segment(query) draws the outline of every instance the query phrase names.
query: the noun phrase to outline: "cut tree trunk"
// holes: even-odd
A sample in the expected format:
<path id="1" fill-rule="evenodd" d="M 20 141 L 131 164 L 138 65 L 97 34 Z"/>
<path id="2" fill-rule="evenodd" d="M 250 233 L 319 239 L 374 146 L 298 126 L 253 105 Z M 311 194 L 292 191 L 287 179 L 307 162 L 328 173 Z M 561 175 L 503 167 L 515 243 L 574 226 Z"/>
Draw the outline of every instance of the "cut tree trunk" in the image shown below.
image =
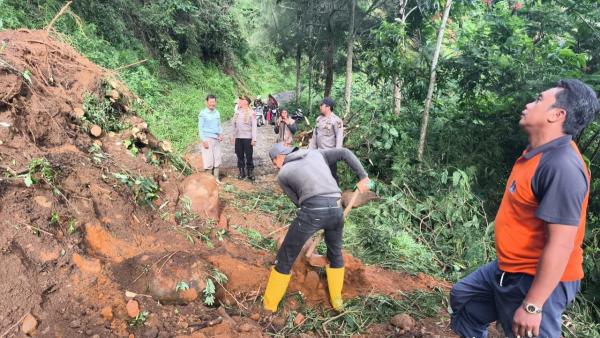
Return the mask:
<path id="1" fill-rule="evenodd" d="M 72 115 L 77 118 L 80 119 L 84 117 L 85 113 L 83 109 L 79 107 L 77 107 L 73 109 Z"/>
<path id="2" fill-rule="evenodd" d="M 437 40 L 431 66 L 430 81 L 423 114 L 420 135 L 417 157 L 418 162 L 423 162 L 425 143 L 426 145 L 427 130 L 428 126 L 430 109 L 431 107 L 433 94 L 436 82 L 436 69 L 443 40 L 445 28 L 452 3 L 452 0 L 447 0 L 445 6 L 441 24 L 437 36 Z"/>
<path id="3" fill-rule="evenodd" d="M 349 33 L 347 47 L 346 78 L 344 96 L 344 117 L 348 115 L 350 111 L 351 105 L 352 78 L 353 50 L 354 41 L 355 21 L 355 14 L 356 0 L 352 0 L 350 5 L 351 7 L 351 17 L 349 29 Z"/>
<path id="4" fill-rule="evenodd" d="M 100 137 L 102 134 L 102 130 L 100 126 L 96 125 L 92 125 L 92 127 L 90 129 L 90 134 L 95 137 Z"/>

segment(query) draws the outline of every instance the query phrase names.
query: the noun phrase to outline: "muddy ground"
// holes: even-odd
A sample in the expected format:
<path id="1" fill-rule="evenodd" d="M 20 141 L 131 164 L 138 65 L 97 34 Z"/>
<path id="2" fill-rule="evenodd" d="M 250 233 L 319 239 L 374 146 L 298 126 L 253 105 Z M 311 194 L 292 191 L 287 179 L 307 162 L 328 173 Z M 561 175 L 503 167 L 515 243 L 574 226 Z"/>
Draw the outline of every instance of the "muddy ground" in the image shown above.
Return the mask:
<path id="1" fill-rule="evenodd" d="M 196 195 L 190 209 L 182 198 L 188 178 L 178 171 L 160 143 L 142 141 L 153 137 L 134 114 L 135 98 L 120 82 L 117 75 L 93 64 L 56 36 L 50 36 L 44 31 L 0 31 L 0 53 L 0 266 L 0 337 L 187 337 L 258 337 L 276 333 L 292 315 L 304 307 L 290 299 L 275 317 L 260 312 L 261 297 L 275 253 L 255 246 L 242 229 L 251 229 L 266 237 L 274 237 L 273 232 L 283 226 L 272 215 L 238 207 L 244 203 L 229 187 L 248 193 L 259 190 L 279 194 L 272 175 L 262 176 L 257 184 L 224 177 L 225 184 L 218 187 L 211 177 L 193 173 Z M 425 275 L 416 276 L 365 265 L 348 254 L 344 298 L 380 294 L 400 298 L 403 291 L 448 289 L 448 284 Z M 301 293 L 306 306 L 313 308 L 329 308 L 326 283 L 323 272 L 300 260 L 295 264 L 288 294 Z M 423 320 L 403 334 L 390 323 L 381 323 L 366 329 L 365 336 L 432 337 L 453 337 L 447 327 L 447 315 L 440 313 L 440 317 Z M 85 95 L 92 95 L 109 103 L 113 112 L 122 114 L 123 130 L 92 136 L 87 111 L 82 115 Z M 209 282 L 215 286 L 214 305 L 205 305 Z M 158 189 L 148 192 L 140 187 L 152 181 Z M 126 148 L 132 142 L 136 144 L 137 154 Z M 227 276 L 227 281 L 219 277 L 218 271 Z M 324 335 L 317 332 L 300 336 Z"/>

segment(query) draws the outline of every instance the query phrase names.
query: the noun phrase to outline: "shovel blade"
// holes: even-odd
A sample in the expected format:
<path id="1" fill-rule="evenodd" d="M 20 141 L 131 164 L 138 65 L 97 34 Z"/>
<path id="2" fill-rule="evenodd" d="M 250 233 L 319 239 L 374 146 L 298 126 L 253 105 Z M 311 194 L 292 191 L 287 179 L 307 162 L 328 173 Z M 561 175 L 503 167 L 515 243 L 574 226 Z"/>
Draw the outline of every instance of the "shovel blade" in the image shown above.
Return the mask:
<path id="1" fill-rule="evenodd" d="M 318 267 L 322 268 L 327 266 L 328 262 L 326 257 L 321 255 L 315 254 L 311 255 L 307 259 L 308 264 L 314 267 Z"/>

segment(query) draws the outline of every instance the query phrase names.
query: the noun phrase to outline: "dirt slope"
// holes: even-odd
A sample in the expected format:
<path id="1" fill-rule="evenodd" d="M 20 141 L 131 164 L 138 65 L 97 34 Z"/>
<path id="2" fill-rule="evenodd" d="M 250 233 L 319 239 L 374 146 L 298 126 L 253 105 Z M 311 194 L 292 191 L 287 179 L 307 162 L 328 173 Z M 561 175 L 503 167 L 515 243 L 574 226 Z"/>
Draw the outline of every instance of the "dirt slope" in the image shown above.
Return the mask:
<path id="1" fill-rule="evenodd" d="M 250 228 L 266 236 L 281 226 L 265 213 L 240 211 L 232 194 L 221 190 L 220 220 L 205 220 L 190 213 L 179 198 L 184 176 L 173 167 L 166 157 L 156 160 L 152 144 L 139 144 L 139 154 L 133 155 L 125 146 L 132 136 L 129 128 L 120 133 L 104 133 L 96 138 L 89 135 L 89 126 L 80 114 L 85 96 L 90 94 L 104 100 L 108 83 L 120 92 L 109 100 L 112 111 L 123 115 L 122 120 L 132 125 L 144 124 L 130 110 L 131 96 L 111 73 L 95 65 L 67 45 L 40 31 L 0 31 L 0 82 L 0 266 L 0 336 L 24 337 L 24 330 L 36 337 L 164 337 L 181 336 L 206 337 L 258 337 L 275 328 L 272 322 L 259 315 L 260 299 L 274 253 L 254 248 L 236 228 Z M 446 285 L 427 276 L 412 276 L 365 265 L 349 256 L 344 297 L 374 294 L 399 296 L 398 291 L 425 290 Z M 299 261 L 295 264 L 289 292 L 301 291 L 309 305 L 328 307 L 326 284 L 321 272 Z M 216 285 L 215 305 L 210 307 L 203 304 L 208 282 Z M 252 191 L 257 186 L 231 179 L 224 179 L 238 189 Z M 149 182 L 157 186 L 155 199 L 139 187 Z M 395 335 L 391 328 L 378 326 L 372 334 Z M 277 193 L 270 177 L 263 177 L 260 185 Z M 279 316 L 283 318 L 296 305 L 287 301 Z M 215 277 L 216 269 L 227 276 L 227 282 Z M 136 321 L 130 314 L 136 314 L 134 302 L 142 310 Z M 433 326 L 426 329 L 435 332 L 448 332 Z M 129 179 L 129 186 L 123 184 L 123 174 Z M 423 336 L 420 330 L 415 333 L 406 337 Z"/>

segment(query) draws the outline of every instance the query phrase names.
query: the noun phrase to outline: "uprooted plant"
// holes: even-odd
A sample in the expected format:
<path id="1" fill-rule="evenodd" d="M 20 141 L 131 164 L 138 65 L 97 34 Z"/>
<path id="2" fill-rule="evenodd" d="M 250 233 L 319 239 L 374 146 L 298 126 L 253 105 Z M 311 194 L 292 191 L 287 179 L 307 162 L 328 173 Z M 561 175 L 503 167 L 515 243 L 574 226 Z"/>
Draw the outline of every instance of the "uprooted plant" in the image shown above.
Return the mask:
<path id="1" fill-rule="evenodd" d="M 199 239 L 203 242 L 210 248 L 214 247 L 211 237 L 215 238 L 221 242 L 227 234 L 226 230 L 215 228 L 215 221 L 210 219 L 200 219 L 197 215 L 192 212 L 191 205 L 191 201 L 186 196 L 181 199 L 182 208 L 174 213 L 177 224 L 174 229 L 192 243 L 195 243 L 195 240 Z M 163 216 L 167 217 L 169 213 L 164 213 Z"/>
<path id="2" fill-rule="evenodd" d="M 205 283 L 205 288 L 203 292 L 204 294 L 204 303 L 209 306 L 213 306 L 215 303 L 216 287 L 214 283 L 216 283 L 220 286 L 224 288 L 224 284 L 228 282 L 228 277 L 217 269 L 215 268 L 212 272 L 210 276 L 206 278 Z"/>
<path id="3" fill-rule="evenodd" d="M 153 202 L 158 199 L 158 193 L 160 192 L 160 188 L 154 179 L 139 175 L 134 175 L 127 172 L 122 172 L 118 173 L 113 173 L 113 176 L 132 191 L 136 201 L 140 205 L 144 205 L 149 206 L 154 209 Z"/>
<path id="4" fill-rule="evenodd" d="M 83 107 L 84 113 L 84 117 L 82 118 L 84 130 L 88 130 L 92 125 L 97 125 L 104 131 L 110 131 L 117 132 L 121 131 L 127 127 L 121 120 L 121 113 L 112 106 L 111 102 L 105 99 L 100 99 L 95 96 L 87 93 L 84 97 Z"/>

